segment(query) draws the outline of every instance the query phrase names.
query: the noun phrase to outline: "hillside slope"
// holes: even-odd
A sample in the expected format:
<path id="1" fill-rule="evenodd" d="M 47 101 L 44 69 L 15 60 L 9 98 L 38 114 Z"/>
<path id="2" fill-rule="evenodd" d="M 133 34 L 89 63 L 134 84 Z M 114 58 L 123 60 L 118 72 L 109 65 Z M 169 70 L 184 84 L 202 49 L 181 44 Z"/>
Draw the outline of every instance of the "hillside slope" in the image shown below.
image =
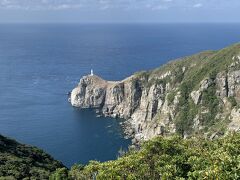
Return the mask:
<path id="1" fill-rule="evenodd" d="M 96 108 L 105 116 L 119 117 L 127 119 L 127 123 L 126 133 L 133 136 L 136 141 L 147 140 L 159 135 L 164 135 L 166 136 L 177 133 L 184 137 L 195 134 L 203 134 L 208 137 L 213 138 L 230 131 L 239 131 L 240 126 L 240 45 L 239 43 L 218 51 L 208 51 L 173 61 L 154 70 L 150 71 L 137 73 L 121 81 L 106 81 L 95 75 L 90 75 L 82 77 L 78 85 L 71 93 L 70 101 L 73 106 L 83 108 Z"/>
<path id="2" fill-rule="evenodd" d="M 58 161 L 54 160 L 51 156 L 45 153 L 41 150 L 35 147 L 30 146 L 19 143 L 13 140 L 0 135 L 0 179 L 40 179 L 38 180 L 48 179 L 49 175 L 58 168 L 64 167 L 63 164 Z"/>
<path id="3" fill-rule="evenodd" d="M 50 179 L 55 180 L 70 180 L 74 179 L 81 180 L 93 179 L 102 180 L 151 180 L 188 179 L 192 180 L 203 179 L 240 180 L 240 136 L 239 132 L 234 134 L 230 134 L 222 138 L 211 141 L 209 139 L 197 138 L 183 139 L 179 137 L 158 137 L 148 141 L 143 144 L 140 150 L 131 150 L 126 154 L 116 160 L 102 163 L 96 161 L 92 161 L 87 165 L 85 167 L 80 165 L 74 165 L 69 172 L 65 169 L 59 169 L 52 175 Z"/>

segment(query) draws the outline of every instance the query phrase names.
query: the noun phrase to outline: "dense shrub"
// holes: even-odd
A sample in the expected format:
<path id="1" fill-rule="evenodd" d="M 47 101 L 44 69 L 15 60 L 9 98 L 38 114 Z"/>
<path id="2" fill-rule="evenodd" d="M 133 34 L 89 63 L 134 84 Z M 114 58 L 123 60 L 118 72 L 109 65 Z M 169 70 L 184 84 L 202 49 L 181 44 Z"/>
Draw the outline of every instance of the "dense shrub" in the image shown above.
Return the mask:
<path id="1" fill-rule="evenodd" d="M 57 168 L 64 167 L 61 163 L 53 159 L 52 157 L 41 150 L 35 147 L 24 145 L 0 135 L 0 179 L 38 179 L 40 180 L 44 179 L 48 179 L 51 173 L 55 171 Z"/>
<path id="2" fill-rule="evenodd" d="M 212 141 L 201 138 L 193 138 L 185 140 L 179 137 L 168 137 L 170 138 L 159 137 L 144 143 L 139 151 L 132 151 L 117 160 L 103 163 L 92 161 L 84 167 L 80 165 L 74 165 L 70 170 L 68 178 L 65 177 L 61 179 L 78 179 L 83 180 L 88 179 L 107 180 L 120 180 L 124 179 L 131 180 L 143 180 L 176 179 L 221 179 L 236 180 L 240 178 L 240 133 L 232 134 L 220 139 Z M 61 177 L 62 171 L 58 170 L 55 174 L 55 177 Z M 61 175 L 56 175 L 58 173 Z"/>

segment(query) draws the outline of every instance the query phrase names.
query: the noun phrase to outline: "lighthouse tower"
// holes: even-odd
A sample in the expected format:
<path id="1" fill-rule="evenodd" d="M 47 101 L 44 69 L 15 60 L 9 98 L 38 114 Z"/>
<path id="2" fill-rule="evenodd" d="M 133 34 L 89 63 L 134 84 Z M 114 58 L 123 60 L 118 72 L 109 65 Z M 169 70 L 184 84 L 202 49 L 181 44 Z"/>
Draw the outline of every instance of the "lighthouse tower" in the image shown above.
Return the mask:
<path id="1" fill-rule="evenodd" d="M 94 74 L 93 73 L 93 69 L 91 69 L 91 74 L 89 75 L 93 76 Z"/>

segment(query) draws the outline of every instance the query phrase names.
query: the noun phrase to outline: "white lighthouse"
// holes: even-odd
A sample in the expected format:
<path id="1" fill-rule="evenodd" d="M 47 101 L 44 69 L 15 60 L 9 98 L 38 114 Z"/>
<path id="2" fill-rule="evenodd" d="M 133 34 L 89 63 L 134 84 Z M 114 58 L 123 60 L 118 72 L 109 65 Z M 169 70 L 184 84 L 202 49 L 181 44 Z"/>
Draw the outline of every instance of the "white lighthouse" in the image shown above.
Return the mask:
<path id="1" fill-rule="evenodd" d="M 93 69 L 91 69 L 91 74 L 89 75 L 93 76 L 94 74 L 93 73 Z"/>

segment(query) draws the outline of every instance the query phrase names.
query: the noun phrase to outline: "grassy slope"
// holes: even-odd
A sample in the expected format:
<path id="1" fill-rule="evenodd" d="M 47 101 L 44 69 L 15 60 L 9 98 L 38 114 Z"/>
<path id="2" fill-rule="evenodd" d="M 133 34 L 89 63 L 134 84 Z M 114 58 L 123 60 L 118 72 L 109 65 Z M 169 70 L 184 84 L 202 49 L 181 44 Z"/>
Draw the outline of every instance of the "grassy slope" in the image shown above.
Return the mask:
<path id="1" fill-rule="evenodd" d="M 175 76 L 182 67 L 186 67 L 186 73 L 185 73 L 183 78 L 183 82 L 189 82 L 193 83 L 192 88 L 193 88 L 202 80 L 207 77 L 212 73 L 210 72 L 220 72 L 226 70 L 229 65 L 233 62 L 232 57 L 238 55 L 236 54 L 240 54 L 240 43 L 238 43 L 218 51 L 205 51 L 195 55 L 189 56 L 172 61 L 158 68 L 151 71 L 141 72 L 136 73 L 136 78 L 140 78 L 140 77 L 144 76 L 148 78 L 148 80 L 153 79 L 155 79 L 159 77 L 163 74 L 169 71 L 171 71 Z"/>
<path id="2" fill-rule="evenodd" d="M 233 68 L 228 67 L 235 61 L 231 58 L 240 54 L 240 43 L 238 43 L 218 51 L 207 51 L 194 55 L 172 61 L 158 68 L 151 71 L 144 72 L 140 72 L 135 74 L 135 79 L 139 80 L 146 87 L 151 87 L 152 84 L 163 84 L 170 83 L 172 88 L 168 94 L 167 98 L 171 104 L 176 94 L 176 92 L 180 92 L 181 94 L 180 102 L 176 110 L 177 116 L 174 120 L 177 127 L 178 133 L 182 135 L 186 132 L 189 134 L 193 133 L 191 126 L 193 125 L 193 121 L 194 117 L 198 114 L 202 117 L 201 121 L 203 126 L 205 127 L 202 133 L 209 132 L 211 128 L 213 132 L 217 131 L 221 131 L 225 129 L 225 127 L 228 122 L 226 119 L 218 120 L 220 119 L 215 119 L 215 117 L 222 107 L 221 101 L 216 95 L 216 88 L 213 84 L 203 95 L 203 103 L 200 105 L 195 105 L 191 99 L 190 94 L 193 90 L 197 90 L 201 81 L 207 78 L 213 78 L 214 81 L 217 73 L 222 72 L 227 72 L 235 70 L 240 70 L 240 66 L 239 65 Z M 159 80 L 160 77 L 167 72 L 171 72 L 171 75 L 163 79 Z M 203 116 L 201 114 L 202 109 L 208 109 L 209 113 Z M 160 111 L 157 116 L 161 122 L 161 117 Z M 236 102 L 233 98 L 234 103 L 240 104 L 240 102 Z M 185 68 L 185 72 L 183 74 L 183 68 Z"/>

